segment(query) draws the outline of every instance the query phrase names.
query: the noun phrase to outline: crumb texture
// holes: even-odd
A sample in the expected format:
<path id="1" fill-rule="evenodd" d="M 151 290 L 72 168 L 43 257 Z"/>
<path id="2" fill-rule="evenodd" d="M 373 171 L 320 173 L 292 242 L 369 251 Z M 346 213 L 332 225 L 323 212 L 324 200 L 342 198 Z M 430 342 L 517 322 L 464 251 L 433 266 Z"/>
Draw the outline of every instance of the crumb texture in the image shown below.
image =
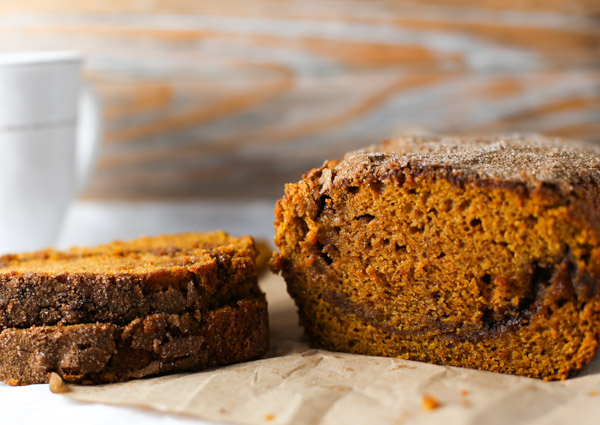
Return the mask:
<path id="1" fill-rule="evenodd" d="M 85 384 L 114 382 L 177 371 L 196 370 L 250 359 L 263 355 L 269 348 L 267 306 L 264 294 L 257 288 L 256 249 L 251 237 L 233 237 L 221 232 L 204 234 L 194 233 L 145 237 L 125 242 L 119 241 L 91 248 L 73 248 L 67 251 L 46 250 L 0 257 L 0 379 L 12 385 L 22 385 L 48 382 L 54 372 L 65 381 Z"/>
<path id="2" fill-rule="evenodd" d="M 596 148 L 580 143 L 535 137 L 473 139 L 448 138 L 434 139 L 410 138 L 392 141 L 349 154 L 341 161 L 330 161 L 306 174 L 302 181 L 288 185 L 276 208 L 276 243 L 280 251 L 271 263 L 284 276 L 308 338 L 312 345 L 334 350 L 395 357 L 551 379 L 563 379 L 579 371 L 596 354 L 600 330 L 600 222 L 598 214 L 599 159 Z"/>
<path id="3" fill-rule="evenodd" d="M 238 301 L 235 305 L 222 308 L 202 316 L 189 314 L 178 315 L 156 314 L 136 319 L 125 326 L 106 324 L 83 324 L 68 326 L 45 326 L 26 329 L 10 329 L 0 332 L 0 379 L 12 385 L 23 385 L 48 382 L 52 372 L 56 372 L 66 382 L 89 384 L 116 382 L 171 372 L 200 370 L 215 366 L 248 360 L 265 354 L 268 349 L 268 328 L 266 302 L 262 299 Z"/>
<path id="4" fill-rule="evenodd" d="M 192 233 L 141 238 L 126 242 L 120 241 L 90 248 L 75 248 L 65 251 L 46 250 L 30 253 L 0 256 L 0 329 L 13 327 L 24 328 L 34 325 L 45 325 L 108 322 L 115 324 L 125 324 L 138 317 L 154 313 L 180 314 L 186 312 L 205 311 L 257 293 L 255 260 L 256 252 L 252 238 L 248 237 L 235 238 L 223 232 L 209 233 Z"/>

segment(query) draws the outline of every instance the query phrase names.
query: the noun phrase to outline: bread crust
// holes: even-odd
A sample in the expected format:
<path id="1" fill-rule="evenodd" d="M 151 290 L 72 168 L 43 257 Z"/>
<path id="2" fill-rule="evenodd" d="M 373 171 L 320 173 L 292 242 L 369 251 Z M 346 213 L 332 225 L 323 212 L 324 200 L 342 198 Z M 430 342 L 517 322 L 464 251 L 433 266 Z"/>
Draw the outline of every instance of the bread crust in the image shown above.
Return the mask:
<path id="1" fill-rule="evenodd" d="M 193 234 L 147 237 L 125 242 L 116 242 L 91 248 L 75 248 L 64 252 L 49 250 L 0 257 L 0 329 L 59 324 L 100 323 L 125 324 L 136 318 L 155 313 L 181 314 L 185 312 L 206 311 L 228 303 L 229 301 L 257 294 L 255 262 L 256 251 L 251 238 L 233 238 L 221 232 L 210 234 Z M 137 266 L 142 261 L 147 264 L 143 267 Z"/>
<path id="2" fill-rule="evenodd" d="M 24 385 L 48 382 L 51 373 L 56 372 L 67 382 L 90 384 L 116 382 L 179 371 L 196 371 L 215 366 L 244 361 L 264 355 L 269 349 L 267 304 L 263 298 L 241 300 L 216 310 L 203 313 L 166 314 L 160 313 L 136 319 L 124 326 L 105 323 L 31 327 L 27 329 L 6 329 L 0 333 L 0 379 L 11 385 Z"/>
<path id="3" fill-rule="evenodd" d="M 254 240 L 249 237 L 236 238 L 221 232 L 144 237 L 126 242 L 118 241 L 90 248 L 75 248 L 65 251 L 46 250 L 0 257 L 0 379 L 12 385 L 23 385 L 47 382 L 52 371 L 58 373 L 65 381 L 86 384 L 113 382 L 172 372 L 201 370 L 209 367 L 248 360 L 265 354 L 269 347 L 267 306 L 264 294 L 258 289 Z"/>
<path id="4" fill-rule="evenodd" d="M 346 155 L 342 160 L 330 161 L 306 174 L 300 182 L 286 186 L 286 195 L 276 205 L 276 243 L 280 251 L 273 259 L 273 268 L 283 274 L 310 343 L 316 346 L 339 351 L 397 357 L 551 379 L 563 379 L 579 371 L 596 353 L 600 336 L 600 223 L 599 216 L 600 156 L 596 147 L 537 136 L 533 137 L 453 138 L 432 139 L 412 138 L 388 142 Z"/>

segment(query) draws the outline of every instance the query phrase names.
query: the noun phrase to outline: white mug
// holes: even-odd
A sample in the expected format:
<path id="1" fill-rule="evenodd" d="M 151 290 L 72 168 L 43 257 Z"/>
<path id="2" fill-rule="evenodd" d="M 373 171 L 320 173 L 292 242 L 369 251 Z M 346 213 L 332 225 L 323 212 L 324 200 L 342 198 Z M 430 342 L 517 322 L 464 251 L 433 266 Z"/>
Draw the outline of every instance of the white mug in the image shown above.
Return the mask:
<path id="1" fill-rule="evenodd" d="M 101 136 L 101 119 L 99 103 L 92 90 L 82 82 L 81 73 L 82 57 L 75 52 L 0 53 L 0 253 L 26 251 L 39 249 L 53 244 L 57 235 L 68 204 L 86 183 L 92 170 Z"/>

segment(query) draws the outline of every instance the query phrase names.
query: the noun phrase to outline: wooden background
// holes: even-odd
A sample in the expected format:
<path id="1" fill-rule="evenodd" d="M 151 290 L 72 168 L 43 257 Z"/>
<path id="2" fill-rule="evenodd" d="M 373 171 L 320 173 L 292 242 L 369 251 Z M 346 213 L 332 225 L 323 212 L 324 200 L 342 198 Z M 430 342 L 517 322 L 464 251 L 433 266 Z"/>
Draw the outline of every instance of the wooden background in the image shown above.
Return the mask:
<path id="1" fill-rule="evenodd" d="M 293 1 L 99 0 L 21 0 L 0 2 L 0 50 L 52 48 L 81 50 L 88 57 L 86 75 L 96 86 L 103 101 L 106 131 L 98 166 L 85 197 L 108 199 L 248 198 L 275 198 L 281 196 L 285 182 L 298 180 L 303 172 L 351 149 L 403 133 L 421 131 L 444 133 L 536 132 L 600 141 L 600 0 L 481 0 L 477 2 L 436 0 L 418 1 Z"/>

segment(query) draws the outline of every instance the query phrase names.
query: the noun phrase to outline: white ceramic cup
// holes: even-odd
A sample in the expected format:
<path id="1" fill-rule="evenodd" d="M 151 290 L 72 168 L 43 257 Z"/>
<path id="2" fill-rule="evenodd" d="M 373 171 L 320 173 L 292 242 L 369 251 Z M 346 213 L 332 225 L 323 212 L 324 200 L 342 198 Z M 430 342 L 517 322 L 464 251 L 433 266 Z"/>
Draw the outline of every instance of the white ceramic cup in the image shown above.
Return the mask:
<path id="1" fill-rule="evenodd" d="M 75 52 L 0 53 L 0 253 L 25 251 L 39 249 L 53 244 L 68 204 L 86 183 L 95 162 L 96 153 L 101 137 L 101 120 L 99 104 L 91 88 L 82 82 L 81 75 L 82 57 Z"/>

